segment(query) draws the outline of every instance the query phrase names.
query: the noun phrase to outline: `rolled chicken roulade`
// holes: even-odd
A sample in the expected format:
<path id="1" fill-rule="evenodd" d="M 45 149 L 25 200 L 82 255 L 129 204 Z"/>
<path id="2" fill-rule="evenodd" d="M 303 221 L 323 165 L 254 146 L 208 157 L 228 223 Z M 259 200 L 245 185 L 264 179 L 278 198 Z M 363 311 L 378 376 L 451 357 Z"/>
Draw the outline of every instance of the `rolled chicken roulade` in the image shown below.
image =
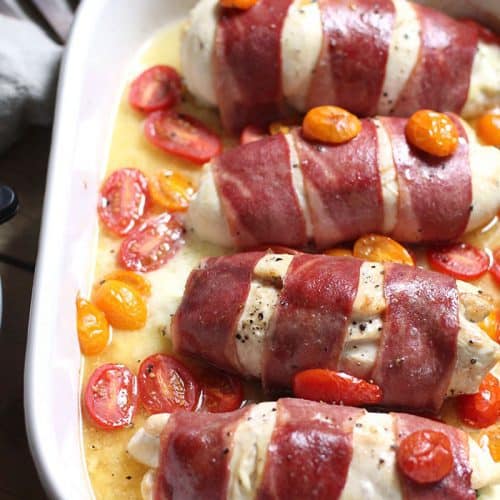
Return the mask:
<path id="1" fill-rule="evenodd" d="M 174 352 L 203 359 L 220 368 L 248 377 L 260 379 L 268 389 L 280 391 L 290 387 L 295 373 L 312 368 L 327 368 L 376 382 L 383 391 L 382 406 L 438 411 L 446 397 L 477 392 L 480 383 L 500 357 L 500 347 L 477 325 L 492 309 L 491 303 L 482 291 L 473 286 L 441 274 L 410 266 L 365 262 L 358 259 L 306 254 L 294 255 L 251 252 L 207 259 L 188 278 L 183 298 L 170 326 Z"/>
<path id="2" fill-rule="evenodd" d="M 192 12 L 182 41 L 181 61 L 188 88 L 200 100 L 219 108 L 224 126 L 231 131 L 238 131 L 249 123 L 264 125 L 285 115 L 289 106 L 303 112 L 317 105 L 336 104 L 361 116 L 386 115 L 407 116 L 421 108 L 456 112 L 470 118 L 500 104 L 500 47 L 494 36 L 486 34 L 477 26 L 452 19 L 438 11 L 402 0 L 261 0 L 246 12 L 218 8 L 219 0 L 201 0 Z"/>
<path id="3" fill-rule="evenodd" d="M 476 498 L 475 490 L 483 490 L 500 480 L 500 467 L 492 459 L 488 451 L 482 449 L 462 431 L 435 421 L 405 414 L 382 414 L 370 413 L 363 409 L 329 405 L 296 399 L 283 399 L 276 401 L 247 406 L 234 412 L 223 414 L 177 412 L 171 415 L 161 414 L 150 417 L 144 428 L 139 430 L 129 442 L 128 451 L 133 457 L 151 468 L 142 481 L 143 500 L 187 500 L 214 499 L 249 500 L 258 499 L 293 500 L 315 499 L 322 500 L 413 500 L 430 499 L 471 500 Z M 423 430 L 445 434 L 451 444 L 453 462 L 450 472 L 437 482 L 418 484 L 398 467 L 397 450 L 403 440 L 411 434 Z"/>

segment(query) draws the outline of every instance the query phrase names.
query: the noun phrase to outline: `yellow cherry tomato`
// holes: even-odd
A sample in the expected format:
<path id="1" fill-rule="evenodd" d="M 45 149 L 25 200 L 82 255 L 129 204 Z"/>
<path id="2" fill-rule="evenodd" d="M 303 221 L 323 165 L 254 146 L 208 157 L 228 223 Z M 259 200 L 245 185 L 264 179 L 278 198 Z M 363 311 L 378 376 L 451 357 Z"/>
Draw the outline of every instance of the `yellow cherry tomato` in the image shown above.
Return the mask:
<path id="1" fill-rule="evenodd" d="M 76 300 L 77 322 L 77 330 L 80 347 L 81 352 L 85 355 L 89 356 L 98 354 L 103 351 L 108 344 L 110 339 L 110 330 L 108 322 L 103 312 L 98 309 L 95 305 L 85 299 L 77 296 Z"/>
<path id="2" fill-rule="evenodd" d="M 445 114 L 429 110 L 420 110 L 413 114 L 409 119 L 406 126 L 406 137 L 409 143 L 419 149 L 438 157 L 445 157 L 454 153 L 458 145 L 459 135 L 457 128 L 451 118 Z"/>
<path id="3" fill-rule="evenodd" d="M 335 106 L 322 106 L 311 109 L 306 115 L 302 124 L 304 134 L 307 139 L 336 144 L 346 142 L 354 138 L 360 133 L 362 126 L 361 122 L 357 117 L 346 110 Z"/>
<path id="4" fill-rule="evenodd" d="M 344 257 L 342 256 L 352 257 L 353 253 L 350 249 L 344 248 L 338 247 L 340 248 L 335 248 L 327 250 L 323 253 L 326 255 Z"/>
<path id="5" fill-rule="evenodd" d="M 150 178 L 149 183 L 149 189 L 152 200 L 157 206 L 170 212 L 181 211 L 186 211 L 189 205 L 189 203 L 195 192 L 192 184 L 188 178 L 181 174 L 169 170 L 165 170 Z"/>
<path id="6" fill-rule="evenodd" d="M 492 339 L 497 342 L 500 340 L 500 311 L 496 310 L 491 312 L 485 319 L 478 324 L 488 335 Z"/>
<path id="7" fill-rule="evenodd" d="M 500 431 L 497 427 L 488 432 L 488 444 L 491 455 L 495 462 L 500 462 Z"/>
<path id="8" fill-rule="evenodd" d="M 353 253 L 354 257 L 370 261 L 381 262 L 391 262 L 410 265 L 414 265 L 413 259 L 407 249 L 394 240 L 385 236 L 374 234 L 368 234 L 358 239 L 354 246 Z"/>
<path id="9" fill-rule="evenodd" d="M 147 318 L 147 308 L 144 299 L 134 287 L 124 282 L 116 280 L 106 280 L 95 292 L 94 297 L 94 301 L 98 308 L 103 311 L 109 323 L 117 329 L 130 330 L 140 329 L 145 325 Z"/>
<path id="10" fill-rule="evenodd" d="M 122 282 L 127 284 L 133 287 L 144 297 L 149 297 L 151 294 L 151 284 L 145 277 L 140 274 L 131 271 L 123 270 L 115 270 L 105 276 L 97 286 L 96 289 L 100 286 L 106 281 L 110 280 L 114 280 Z"/>
<path id="11" fill-rule="evenodd" d="M 255 5 L 258 1 L 259 0 L 220 0 L 220 4 L 222 7 L 231 8 L 235 8 L 239 9 L 246 10 L 250 8 Z"/>
<path id="12" fill-rule="evenodd" d="M 269 125 L 269 133 L 272 135 L 289 133 L 293 128 L 299 125 L 298 121 L 292 118 L 281 121 L 277 121 L 273 122 Z"/>
<path id="13" fill-rule="evenodd" d="M 491 111 L 485 114 L 477 121 L 476 128 L 478 134 L 480 138 L 485 144 L 500 147 L 500 110 L 494 110 L 496 111 Z"/>

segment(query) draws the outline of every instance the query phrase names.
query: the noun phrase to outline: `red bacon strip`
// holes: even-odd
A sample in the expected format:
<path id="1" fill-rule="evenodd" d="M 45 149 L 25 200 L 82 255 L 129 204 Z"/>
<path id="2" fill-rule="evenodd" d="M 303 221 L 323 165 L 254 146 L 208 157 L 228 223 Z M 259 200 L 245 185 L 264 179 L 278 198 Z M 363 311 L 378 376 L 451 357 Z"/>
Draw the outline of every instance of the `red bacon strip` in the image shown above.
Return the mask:
<path id="1" fill-rule="evenodd" d="M 455 280 L 445 275 L 409 266 L 388 263 L 385 267 L 384 293 L 387 305 L 378 355 L 372 375 L 373 381 L 382 388 L 384 397 L 383 404 L 387 406 L 437 410 L 441 407 L 455 367 L 457 352 L 457 340 L 459 328 L 458 303 L 458 293 Z"/>
<path id="2" fill-rule="evenodd" d="M 420 430 L 432 430 L 444 433 L 450 439 L 454 460 L 454 466 L 450 474 L 436 483 L 424 484 L 418 484 L 400 473 L 404 500 L 439 500 L 443 499 L 464 500 L 476 500 L 476 495 L 471 486 L 471 475 L 472 471 L 470 466 L 468 440 L 465 433 L 453 427 L 431 420 L 406 414 L 399 414 L 393 413 L 392 415 L 395 420 L 395 427 L 398 445 L 407 435 Z"/>
<path id="3" fill-rule="evenodd" d="M 328 499 L 338 499 L 345 485 L 352 456 L 352 431 L 356 420 L 365 410 L 346 407 L 333 406 L 295 399 L 280 399 L 277 405 L 277 423 L 271 439 L 263 479 L 256 498 L 260 500 L 274 499 L 303 500 L 307 498 Z"/>

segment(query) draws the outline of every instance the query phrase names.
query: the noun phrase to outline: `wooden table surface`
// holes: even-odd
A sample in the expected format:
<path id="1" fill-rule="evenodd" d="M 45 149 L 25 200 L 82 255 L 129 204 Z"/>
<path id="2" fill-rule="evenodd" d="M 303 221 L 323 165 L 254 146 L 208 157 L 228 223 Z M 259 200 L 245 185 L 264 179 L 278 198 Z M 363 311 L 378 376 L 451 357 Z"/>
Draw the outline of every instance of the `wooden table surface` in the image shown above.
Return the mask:
<path id="1" fill-rule="evenodd" d="M 37 250 L 38 238 L 45 185 L 47 163 L 50 146 L 50 130 L 41 128 L 30 128 L 15 146 L 0 156 L 0 184 L 7 184 L 15 189 L 20 200 L 20 210 L 16 217 L 0 227 L 0 274 L 3 284 L 3 320 L 0 332 L 0 376 L 1 384 L 0 407 L 0 500 L 10 500 L 14 499 L 35 500 L 47 498 L 43 491 L 31 458 L 25 431 L 23 400 L 23 373 L 32 283 Z"/>

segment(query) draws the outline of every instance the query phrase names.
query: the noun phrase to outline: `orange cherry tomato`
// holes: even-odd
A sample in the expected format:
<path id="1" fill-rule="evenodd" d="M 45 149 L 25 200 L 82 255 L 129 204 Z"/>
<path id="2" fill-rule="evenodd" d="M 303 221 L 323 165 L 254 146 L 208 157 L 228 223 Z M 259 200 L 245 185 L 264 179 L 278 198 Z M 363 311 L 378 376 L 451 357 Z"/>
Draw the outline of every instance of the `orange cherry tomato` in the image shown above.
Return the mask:
<path id="1" fill-rule="evenodd" d="M 474 280 L 486 273 L 489 267 L 489 257 L 485 252 L 467 243 L 456 243 L 448 245 L 429 249 L 427 255 L 430 266 L 435 270 L 449 275 L 457 279 L 466 280 Z"/>
<path id="2" fill-rule="evenodd" d="M 408 121 L 406 127 L 406 135 L 408 142 L 417 148 L 438 157 L 445 157 L 453 154 L 458 145 L 459 134 L 457 129 L 451 118 L 444 114 L 429 110 L 420 110 L 413 114 Z"/>
<path id="3" fill-rule="evenodd" d="M 490 272 L 496 283 L 500 286 L 500 247 L 493 252 L 493 261 L 492 265 L 490 269 Z"/>
<path id="4" fill-rule="evenodd" d="M 353 255 L 353 251 L 349 249 L 338 247 L 340 248 L 335 248 L 328 250 L 327 250 L 323 253 L 326 255 L 338 257 L 352 257 Z"/>
<path id="5" fill-rule="evenodd" d="M 104 277 L 98 285 L 98 286 L 102 285 L 105 281 L 112 280 L 116 280 L 127 284 L 131 286 L 137 290 L 142 296 L 147 297 L 151 296 L 151 283 L 143 276 L 137 273 L 131 271 L 123 270 L 115 270 Z"/>
<path id="6" fill-rule="evenodd" d="M 356 406 L 371 405 L 379 403 L 382 399 L 382 391 L 379 386 L 346 374 L 326 369 L 310 369 L 298 373 L 294 376 L 293 383 L 293 391 L 296 397 L 316 401 L 321 401 L 329 403 L 343 404 L 351 406 Z"/>
<path id="7" fill-rule="evenodd" d="M 483 428 L 495 424 L 500 416 L 500 385 L 498 379 L 491 374 L 487 374 L 480 385 L 478 393 L 464 395 L 457 397 L 457 407 L 458 413 L 465 424 L 475 428 Z"/>
<path id="8" fill-rule="evenodd" d="M 492 111 L 485 114 L 477 121 L 476 129 L 479 137 L 485 144 L 500 147 L 500 111 Z"/>
<path id="9" fill-rule="evenodd" d="M 492 457 L 496 462 L 500 462 L 500 430 L 496 427 L 486 432 L 488 439 L 488 445 L 490 453 Z"/>
<path id="10" fill-rule="evenodd" d="M 354 257 L 370 261 L 378 262 L 382 263 L 387 262 L 391 262 L 409 265 L 415 265 L 412 257 L 408 250 L 393 239 L 385 236 L 374 234 L 369 234 L 360 238 L 355 242 L 353 252 Z"/>
<path id="11" fill-rule="evenodd" d="M 251 125 L 246 126 L 241 133 L 240 139 L 240 143 L 242 145 L 257 141 L 262 139 L 268 135 L 265 130 L 264 130 L 259 127 Z"/>
<path id="12" fill-rule="evenodd" d="M 278 121 L 272 122 L 269 126 L 269 132 L 271 135 L 284 134 L 290 133 L 292 129 L 297 127 L 299 124 L 296 119 L 291 118 L 282 121 Z"/>
<path id="13" fill-rule="evenodd" d="M 439 481 L 448 475 L 452 470 L 454 461 L 453 454 L 449 438 L 442 432 L 430 430 L 422 430 L 411 433 L 400 442 L 397 452 L 397 462 L 400 469 L 405 475 L 414 481 L 421 484 L 432 483 Z"/>
<path id="14" fill-rule="evenodd" d="M 186 211 L 190 201 L 194 194 L 194 189 L 192 184 L 188 178 L 181 174 L 169 170 L 165 170 L 158 173 L 150 179 L 149 186 L 151 198 L 156 205 L 161 208 L 171 212 L 180 211 Z"/>
<path id="15" fill-rule="evenodd" d="M 484 330 L 488 335 L 492 339 L 498 343 L 500 340 L 500 311 L 496 310 L 491 312 L 485 319 L 477 325 Z"/>
<path id="16" fill-rule="evenodd" d="M 197 378 L 198 378 L 202 391 L 203 396 L 202 409 L 212 413 L 219 413 L 232 411 L 238 409 L 242 404 L 244 395 L 243 386 L 241 380 L 233 375 L 211 368 L 205 368 Z"/>
<path id="17" fill-rule="evenodd" d="M 134 330 L 142 328 L 145 324 L 147 319 L 147 308 L 144 299 L 134 287 L 124 282 L 113 280 L 106 280 L 95 292 L 94 297 L 94 301 L 98 308 L 103 311 L 109 323 L 116 328 L 126 330 Z"/>
<path id="18" fill-rule="evenodd" d="M 234 8 L 244 10 L 246 10 L 254 6 L 258 1 L 259 0 L 220 0 L 220 4 L 222 7 L 229 8 Z"/>
<path id="19" fill-rule="evenodd" d="M 108 344 L 111 336 L 108 322 L 103 312 L 90 302 L 78 296 L 76 300 L 77 320 L 77 329 L 80 348 L 83 354 L 88 356 L 95 355 L 103 351 Z"/>
<path id="20" fill-rule="evenodd" d="M 354 138 L 361 132 L 362 126 L 361 121 L 354 115 L 339 107 L 333 106 L 322 106 L 311 109 L 305 116 L 302 127 L 304 135 L 307 139 L 336 144 L 346 142 Z"/>

